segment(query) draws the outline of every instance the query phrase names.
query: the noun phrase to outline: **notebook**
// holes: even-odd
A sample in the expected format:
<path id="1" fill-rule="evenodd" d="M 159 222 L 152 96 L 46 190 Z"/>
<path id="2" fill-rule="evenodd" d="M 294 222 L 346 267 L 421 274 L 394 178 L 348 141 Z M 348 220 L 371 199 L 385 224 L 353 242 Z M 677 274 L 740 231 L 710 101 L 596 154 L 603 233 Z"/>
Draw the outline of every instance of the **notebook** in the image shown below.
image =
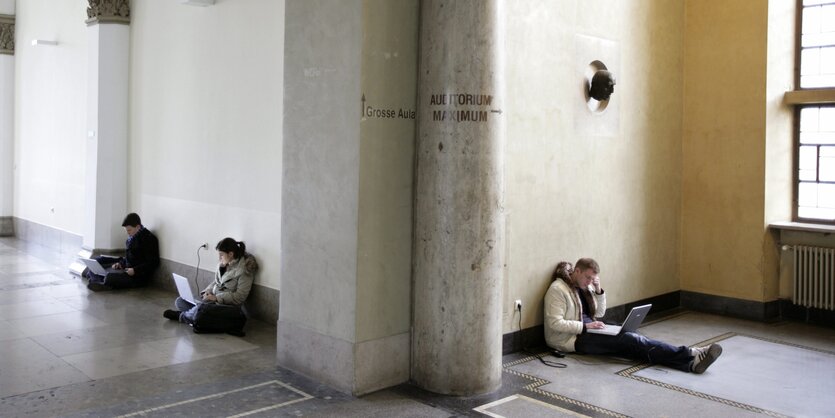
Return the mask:
<path id="1" fill-rule="evenodd" d="M 605 327 L 601 329 L 587 329 L 586 332 L 591 333 L 615 336 L 625 332 L 634 332 L 640 325 L 650 310 L 651 304 L 639 306 L 633 308 L 621 326 L 615 325 L 605 325 Z"/>
<path id="2" fill-rule="evenodd" d="M 91 272 L 97 275 L 102 276 L 106 276 L 110 272 L 115 271 L 115 269 L 105 269 L 98 261 L 94 259 L 90 259 L 82 258 L 81 260 L 87 267 Z"/>
<path id="3" fill-rule="evenodd" d="M 183 276 L 179 275 L 175 273 L 172 273 L 180 298 L 186 301 L 195 305 L 197 304 L 193 295 L 188 279 Z"/>

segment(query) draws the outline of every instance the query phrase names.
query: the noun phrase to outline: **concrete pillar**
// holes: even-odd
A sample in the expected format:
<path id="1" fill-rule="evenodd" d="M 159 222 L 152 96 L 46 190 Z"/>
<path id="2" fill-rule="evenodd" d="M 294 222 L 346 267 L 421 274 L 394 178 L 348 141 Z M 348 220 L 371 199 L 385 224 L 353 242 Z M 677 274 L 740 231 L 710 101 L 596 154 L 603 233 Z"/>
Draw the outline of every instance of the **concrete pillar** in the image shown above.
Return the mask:
<path id="1" fill-rule="evenodd" d="M 500 298 L 502 274 L 503 222 L 503 118 L 501 113 L 502 89 L 502 0 L 426 0 L 421 2 L 419 93 L 414 252 L 412 379 L 418 385 L 432 392 L 466 396 L 494 391 L 501 385 L 501 315 Z"/>
<path id="2" fill-rule="evenodd" d="M 14 234 L 12 218 L 13 210 L 14 148 L 14 54 L 15 40 L 14 35 L 15 29 L 14 16 L 6 13 L 13 13 L 13 4 L 10 5 L 11 10 L 0 9 L 0 236 L 9 236 Z"/>
<path id="3" fill-rule="evenodd" d="M 282 282 L 277 329 L 277 363 L 357 396 L 408 381 L 409 376 L 412 197 L 417 63 L 418 0 L 287 0 L 286 5 L 282 203 Z"/>
<path id="4" fill-rule="evenodd" d="M 108 0 L 104 1 L 92 1 L 88 10 L 88 70 L 87 143 L 85 175 L 85 205 L 82 247 L 91 250 L 124 249 L 125 233 L 120 223 L 127 212 L 128 128 L 129 49 L 130 43 L 129 12 L 127 0 Z"/>

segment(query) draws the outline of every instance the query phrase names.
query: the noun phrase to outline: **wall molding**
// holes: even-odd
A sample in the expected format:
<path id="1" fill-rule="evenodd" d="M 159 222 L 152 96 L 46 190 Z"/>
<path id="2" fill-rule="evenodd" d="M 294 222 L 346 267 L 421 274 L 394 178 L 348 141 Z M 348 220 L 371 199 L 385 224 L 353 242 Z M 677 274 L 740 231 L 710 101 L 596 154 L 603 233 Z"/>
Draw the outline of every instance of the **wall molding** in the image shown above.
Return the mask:
<path id="1" fill-rule="evenodd" d="M 0 55 L 14 55 L 15 45 L 15 16 L 11 15 L 6 15 L 0 14 Z"/>
<path id="2" fill-rule="evenodd" d="M 88 0 L 87 14 L 88 18 L 85 22 L 89 26 L 101 23 L 130 24 L 130 11 L 129 0 Z"/>

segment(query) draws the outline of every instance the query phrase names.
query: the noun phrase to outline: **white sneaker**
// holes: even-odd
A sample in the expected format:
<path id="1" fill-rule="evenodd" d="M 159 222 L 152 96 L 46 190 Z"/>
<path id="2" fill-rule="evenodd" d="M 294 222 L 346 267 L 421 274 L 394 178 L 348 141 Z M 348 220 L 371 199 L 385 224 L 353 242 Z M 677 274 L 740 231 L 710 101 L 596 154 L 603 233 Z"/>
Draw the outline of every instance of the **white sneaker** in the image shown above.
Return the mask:
<path id="1" fill-rule="evenodd" d="M 691 372 L 697 374 L 703 374 L 707 369 L 722 353 L 722 347 L 718 344 L 711 344 L 710 346 L 704 347 L 691 348 L 691 353 L 694 357 L 691 363 L 690 368 Z"/>

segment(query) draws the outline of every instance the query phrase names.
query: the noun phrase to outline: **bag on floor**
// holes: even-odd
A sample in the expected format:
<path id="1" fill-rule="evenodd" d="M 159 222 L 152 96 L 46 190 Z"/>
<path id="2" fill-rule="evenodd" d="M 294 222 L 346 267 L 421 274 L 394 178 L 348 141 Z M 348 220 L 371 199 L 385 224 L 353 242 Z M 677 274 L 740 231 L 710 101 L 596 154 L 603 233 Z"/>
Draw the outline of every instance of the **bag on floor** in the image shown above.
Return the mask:
<path id="1" fill-rule="evenodd" d="M 246 323 L 247 318 L 240 306 L 209 303 L 200 303 L 194 316 L 192 324 L 194 333 L 227 333 L 240 336 L 244 335 L 243 329 Z"/>

